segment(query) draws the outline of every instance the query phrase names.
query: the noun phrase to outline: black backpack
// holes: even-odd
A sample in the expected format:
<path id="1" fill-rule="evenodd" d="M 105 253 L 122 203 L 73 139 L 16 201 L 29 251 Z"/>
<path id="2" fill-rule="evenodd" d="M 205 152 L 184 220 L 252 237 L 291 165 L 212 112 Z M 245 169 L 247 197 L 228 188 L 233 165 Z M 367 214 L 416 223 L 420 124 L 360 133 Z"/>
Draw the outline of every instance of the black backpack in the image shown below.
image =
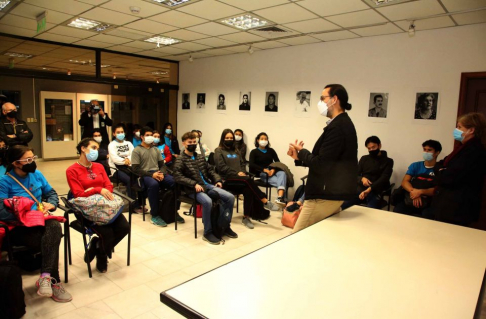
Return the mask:
<path id="1" fill-rule="evenodd" d="M 176 202 L 174 194 L 174 191 L 170 189 L 163 191 L 159 193 L 159 201 L 158 214 L 167 224 L 172 223 L 175 221 L 175 208 Z"/>
<path id="2" fill-rule="evenodd" d="M 212 231 L 215 237 L 221 240 L 226 230 L 229 226 L 231 221 L 231 217 L 229 212 L 222 212 L 222 207 L 220 203 L 220 198 L 218 193 L 214 191 L 210 190 L 207 194 L 212 200 L 211 219 L 211 223 Z"/>
<path id="3" fill-rule="evenodd" d="M 21 318 L 26 312 L 25 310 L 26 306 L 24 299 L 24 293 L 22 289 L 22 279 L 20 269 L 11 263 L 0 263 L 0 318 L 13 319 Z"/>

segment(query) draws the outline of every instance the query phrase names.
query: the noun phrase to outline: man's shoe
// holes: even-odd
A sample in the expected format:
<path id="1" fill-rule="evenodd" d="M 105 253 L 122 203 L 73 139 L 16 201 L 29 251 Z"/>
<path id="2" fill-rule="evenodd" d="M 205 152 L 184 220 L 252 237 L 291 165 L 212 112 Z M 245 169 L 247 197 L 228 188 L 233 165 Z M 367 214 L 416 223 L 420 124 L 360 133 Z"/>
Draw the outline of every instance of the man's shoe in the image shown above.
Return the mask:
<path id="1" fill-rule="evenodd" d="M 155 226 L 166 227 L 167 225 L 167 223 L 159 216 L 153 216 L 151 219 L 152 224 L 157 225 Z"/>
<path id="2" fill-rule="evenodd" d="M 278 206 L 270 201 L 266 201 L 268 202 L 263 205 L 264 210 L 265 209 L 271 211 L 278 211 L 280 210 L 279 206 Z"/>
<path id="3" fill-rule="evenodd" d="M 108 258 L 105 254 L 99 253 L 98 253 L 96 257 L 97 260 L 96 265 L 97 270 L 101 273 L 105 273 L 107 272 L 108 264 Z"/>
<path id="4" fill-rule="evenodd" d="M 238 236 L 232 229 L 228 227 L 225 231 L 225 234 L 224 235 L 230 238 L 238 238 Z"/>
<path id="5" fill-rule="evenodd" d="M 276 204 L 282 208 L 284 208 L 286 205 L 286 203 L 283 197 L 278 197 L 276 201 L 275 202 Z"/>
<path id="6" fill-rule="evenodd" d="M 203 240 L 211 244 L 215 245 L 219 245 L 221 241 L 221 240 L 216 237 L 215 237 L 213 233 L 211 233 L 203 235 Z"/>
<path id="7" fill-rule="evenodd" d="M 185 221 L 179 214 L 178 212 L 176 215 L 176 219 L 178 223 L 185 223 Z"/>
<path id="8" fill-rule="evenodd" d="M 53 278 L 48 276 L 44 277 L 40 277 L 36 282 L 36 287 L 38 288 L 37 293 L 39 295 L 45 297 L 50 297 L 53 295 L 52 282 Z"/>
<path id="9" fill-rule="evenodd" d="M 244 225 L 248 228 L 250 229 L 254 229 L 254 225 L 249 218 L 243 218 L 242 223 Z"/>
<path id="10" fill-rule="evenodd" d="M 293 212 L 297 211 L 300 207 L 297 203 L 293 203 L 293 204 L 286 207 L 286 210 L 289 212 Z"/>
<path id="11" fill-rule="evenodd" d="M 69 302 L 73 299 L 71 294 L 65 290 L 61 283 L 53 283 L 52 286 L 53 295 L 52 293 L 52 299 L 57 302 Z"/>
<path id="12" fill-rule="evenodd" d="M 88 254 L 84 256 L 84 261 L 87 263 L 92 261 L 95 257 L 98 251 L 98 249 L 97 245 L 99 242 L 99 238 L 97 237 L 93 237 L 90 241 L 88 249 Z"/>

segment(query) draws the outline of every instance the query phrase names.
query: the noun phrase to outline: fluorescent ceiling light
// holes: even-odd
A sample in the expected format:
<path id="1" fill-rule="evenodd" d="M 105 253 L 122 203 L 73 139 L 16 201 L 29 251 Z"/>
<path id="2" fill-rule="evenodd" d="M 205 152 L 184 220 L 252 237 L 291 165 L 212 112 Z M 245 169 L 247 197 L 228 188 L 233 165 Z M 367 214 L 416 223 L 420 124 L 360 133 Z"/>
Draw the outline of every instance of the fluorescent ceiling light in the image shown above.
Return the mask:
<path id="1" fill-rule="evenodd" d="M 70 62 L 83 65 L 95 66 L 97 65 L 90 60 L 88 61 L 80 60 L 70 59 L 69 62 Z M 112 66 L 110 65 L 105 65 L 101 64 L 101 68 L 106 68 Z"/>
<path id="2" fill-rule="evenodd" d="M 167 6 L 172 7 L 186 3 L 192 0 L 154 0 L 152 1 L 161 4 L 163 4 Z"/>
<path id="3" fill-rule="evenodd" d="M 269 24 L 269 22 L 263 19 L 252 14 L 244 14 L 244 15 L 228 18 L 221 21 L 221 22 L 230 26 L 235 27 L 239 29 L 246 30 L 262 27 L 268 24 Z"/>
<path id="4" fill-rule="evenodd" d="M 8 52 L 4 53 L 4 55 L 18 58 L 30 58 L 34 56 L 30 54 L 17 53 L 13 52 L 12 52 Z"/>
<path id="5" fill-rule="evenodd" d="M 143 40 L 146 42 L 161 44 L 166 45 L 170 45 L 181 42 L 181 40 L 160 36 L 156 36 Z"/>
<path id="6" fill-rule="evenodd" d="M 106 23 L 90 20 L 82 18 L 75 18 L 77 19 L 71 21 L 67 26 L 92 31 L 98 32 L 102 32 L 114 26 Z"/>
<path id="7" fill-rule="evenodd" d="M 4 9 L 11 1 L 9 0 L 5 0 L 7 1 L 0 1 L 0 10 Z"/>
<path id="8" fill-rule="evenodd" d="M 166 71 L 153 71 L 151 72 L 150 73 L 150 74 L 155 75 L 165 75 L 169 73 Z"/>

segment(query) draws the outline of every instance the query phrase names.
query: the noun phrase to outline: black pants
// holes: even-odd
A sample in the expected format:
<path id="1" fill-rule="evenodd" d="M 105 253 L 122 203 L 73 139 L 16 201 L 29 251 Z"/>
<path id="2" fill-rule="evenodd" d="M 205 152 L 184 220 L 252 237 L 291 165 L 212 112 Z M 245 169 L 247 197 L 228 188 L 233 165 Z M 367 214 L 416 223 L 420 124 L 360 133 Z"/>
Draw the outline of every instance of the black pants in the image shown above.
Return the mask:
<path id="1" fill-rule="evenodd" d="M 113 249 L 129 232 L 130 226 L 124 215 L 120 214 L 111 224 L 101 226 L 99 225 L 95 225 L 91 227 L 93 230 L 99 237 L 101 241 L 100 252 L 103 253 L 103 252 L 110 258 L 112 257 L 112 253 Z"/>
<path id="2" fill-rule="evenodd" d="M 41 273 L 50 273 L 51 277 L 55 278 L 57 282 L 61 282 L 59 274 L 59 248 L 62 236 L 62 231 L 60 223 L 56 220 L 45 220 L 45 226 L 30 227 L 20 226 L 15 227 L 11 232 L 12 245 L 26 246 L 33 251 L 40 251 L 42 254 L 42 260 Z"/>
<path id="3" fill-rule="evenodd" d="M 252 217 L 253 206 L 255 201 L 261 202 L 262 198 L 266 198 L 266 194 L 260 190 L 253 180 L 246 176 L 234 176 L 226 179 L 224 183 L 223 188 L 233 193 L 243 194 L 244 198 L 244 215 L 247 216 Z"/>

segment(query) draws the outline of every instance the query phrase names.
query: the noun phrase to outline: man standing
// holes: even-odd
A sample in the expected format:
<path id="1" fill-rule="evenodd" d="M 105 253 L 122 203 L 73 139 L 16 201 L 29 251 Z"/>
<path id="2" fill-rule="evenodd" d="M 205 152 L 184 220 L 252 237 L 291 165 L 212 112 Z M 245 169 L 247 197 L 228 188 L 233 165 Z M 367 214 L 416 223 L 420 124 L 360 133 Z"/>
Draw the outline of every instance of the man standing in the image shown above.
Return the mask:
<path id="1" fill-rule="evenodd" d="M 85 127 L 82 135 L 82 139 L 88 137 L 92 137 L 93 133 L 93 129 L 97 128 L 101 131 L 102 140 L 107 141 L 109 140 L 107 132 L 107 126 L 112 126 L 113 122 L 106 113 L 102 110 L 98 101 L 96 100 L 91 100 L 89 110 L 83 112 L 79 121 L 79 125 Z"/>
<path id="2" fill-rule="evenodd" d="M 16 106 L 11 103 L 7 102 L 2 105 L 2 113 L 4 116 L 0 121 L 0 137 L 5 140 L 8 146 L 11 147 L 15 145 L 23 145 L 27 146 L 33 137 L 33 133 L 27 125 L 25 121 L 17 119 L 17 110 Z"/>
<path id="3" fill-rule="evenodd" d="M 383 96 L 380 94 L 374 96 L 374 103 L 375 107 L 371 108 L 368 115 L 370 117 L 374 117 L 385 118 L 387 117 L 387 113 L 385 109 L 383 107 Z"/>
<path id="4" fill-rule="evenodd" d="M 250 111 L 250 107 L 248 94 L 244 94 L 242 104 L 240 104 L 239 109 L 241 111 Z"/>

